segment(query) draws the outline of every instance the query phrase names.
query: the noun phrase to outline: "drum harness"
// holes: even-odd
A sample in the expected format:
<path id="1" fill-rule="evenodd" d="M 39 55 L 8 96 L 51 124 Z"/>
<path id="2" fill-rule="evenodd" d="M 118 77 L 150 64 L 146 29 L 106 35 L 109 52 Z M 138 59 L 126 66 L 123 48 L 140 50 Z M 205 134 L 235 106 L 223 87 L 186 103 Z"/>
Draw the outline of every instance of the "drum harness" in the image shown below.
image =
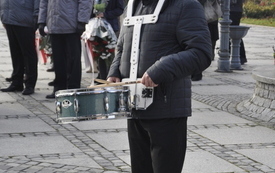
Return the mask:
<path id="1" fill-rule="evenodd" d="M 125 81 L 132 81 L 137 80 L 137 74 L 139 58 L 139 48 L 140 44 L 141 28 L 143 24 L 153 24 L 157 22 L 159 15 L 165 0 L 159 0 L 157 4 L 153 14 L 143 15 L 137 16 L 133 16 L 133 10 L 134 0 L 129 0 L 127 8 L 126 18 L 124 20 L 123 25 L 126 26 L 134 26 L 133 30 L 133 34 L 131 51 L 131 55 L 130 64 L 131 62 L 130 71 L 130 77 L 122 80 Z M 138 84 L 129 85 L 131 94 L 131 106 L 137 110 L 144 110 L 153 103 L 153 87 L 146 87 L 142 84 L 140 83 L 136 83 Z"/>

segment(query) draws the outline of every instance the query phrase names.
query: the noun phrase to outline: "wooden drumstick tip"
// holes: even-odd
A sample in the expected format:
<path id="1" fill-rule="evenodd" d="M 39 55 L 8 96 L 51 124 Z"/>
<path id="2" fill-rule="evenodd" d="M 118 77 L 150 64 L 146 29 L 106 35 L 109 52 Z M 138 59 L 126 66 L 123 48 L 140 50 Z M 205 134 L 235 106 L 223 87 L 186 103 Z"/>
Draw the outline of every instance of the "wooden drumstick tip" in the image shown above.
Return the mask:
<path id="1" fill-rule="evenodd" d="M 111 83 L 111 82 L 106 80 L 100 79 L 94 79 L 94 81 L 99 83 L 106 84 Z"/>

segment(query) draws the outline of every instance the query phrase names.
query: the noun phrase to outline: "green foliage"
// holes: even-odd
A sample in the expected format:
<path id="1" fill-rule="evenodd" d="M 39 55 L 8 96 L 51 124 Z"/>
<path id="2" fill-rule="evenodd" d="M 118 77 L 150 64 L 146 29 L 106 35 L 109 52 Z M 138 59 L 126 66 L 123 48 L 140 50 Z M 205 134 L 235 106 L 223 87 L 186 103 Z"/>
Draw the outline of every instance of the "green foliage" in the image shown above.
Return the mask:
<path id="1" fill-rule="evenodd" d="M 243 7 L 244 11 L 244 16 L 250 18 L 255 18 L 259 19 L 266 18 L 270 18 L 275 17 L 275 0 L 261 0 L 263 1 L 255 0 L 248 0 L 244 5 Z"/>
<path id="2" fill-rule="evenodd" d="M 268 26 L 275 27 L 275 18 L 266 18 L 262 19 L 248 18 L 245 17 L 241 19 L 241 23 L 252 24 L 257 25 Z"/>
<path id="3" fill-rule="evenodd" d="M 104 12 L 106 7 L 106 3 L 99 3 L 101 4 L 96 4 L 94 5 L 94 9 L 98 11 L 99 12 Z"/>

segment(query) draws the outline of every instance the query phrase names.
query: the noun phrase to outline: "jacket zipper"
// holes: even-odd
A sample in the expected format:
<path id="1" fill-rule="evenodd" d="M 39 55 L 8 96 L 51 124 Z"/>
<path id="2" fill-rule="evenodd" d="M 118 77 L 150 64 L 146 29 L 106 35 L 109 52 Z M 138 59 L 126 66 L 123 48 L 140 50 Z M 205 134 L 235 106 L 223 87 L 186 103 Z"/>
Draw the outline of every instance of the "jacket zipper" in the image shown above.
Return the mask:
<path id="1" fill-rule="evenodd" d="M 163 92 L 164 98 L 164 102 L 167 103 L 167 98 L 166 91 L 166 87 L 165 83 L 161 83 L 160 87 L 162 94 Z"/>

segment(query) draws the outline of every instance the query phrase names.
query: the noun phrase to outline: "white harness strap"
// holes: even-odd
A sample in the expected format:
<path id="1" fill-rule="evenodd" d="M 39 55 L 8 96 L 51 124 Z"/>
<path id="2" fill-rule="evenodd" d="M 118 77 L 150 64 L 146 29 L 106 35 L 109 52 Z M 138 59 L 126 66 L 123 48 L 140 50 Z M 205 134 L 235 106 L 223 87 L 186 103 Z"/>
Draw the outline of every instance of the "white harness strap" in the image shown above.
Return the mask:
<path id="1" fill-rule="evenodd" d="M 141 28 L 142 24 L 156 23 L 158 19 L 159 14 L 163 5 L 165 0 L 159 0 L 157 5 L 155 9 L 153 14 L 137 16 L 132 16 L 133 14 L 133 8 L 134 0 L 129 0 L 127 10 L 127 16 L 124 20 L 124 25 L 126 26 L 130 26 L 134 25 L 132 42 L 131 55 L 131 59 L 130 78 L 132 80 L 136 80 L 137 78 L 137 73 L 139 57 L 139 46 L 140 42 Z"/>
<path id="2" fill-rule="evenodd" d="M 153 14 L 136 16 L 133 16 L 133 8 L 134 0 L 129 0 L 127 8 L 127 15 L 123 22 L 124 26 L 134 26 L 133 30 L 132 43 L 130 64 L 131 62 L 130 70 L 130 74 L 129 79 L 125 79 L 124 81 L 130 80 L 133 81 L 137 80 L 137 75 L 139 59 L 139 50 L 140 42 L 141 30 L 142 24 L 145 24 L 156 23 L 161 10 L 165 0 L 159 0 Z M 145 96 L 144 91 L 144 86 L 141 84 L 135 84 L 130 86 L 133 104 L 136 109 L 145 109 L 152 103 L 153 99 L 153 93 L 154 92 L 149 92 L 149 97 Z M 154 89 L 152 87 L 151 91 Z"/>

